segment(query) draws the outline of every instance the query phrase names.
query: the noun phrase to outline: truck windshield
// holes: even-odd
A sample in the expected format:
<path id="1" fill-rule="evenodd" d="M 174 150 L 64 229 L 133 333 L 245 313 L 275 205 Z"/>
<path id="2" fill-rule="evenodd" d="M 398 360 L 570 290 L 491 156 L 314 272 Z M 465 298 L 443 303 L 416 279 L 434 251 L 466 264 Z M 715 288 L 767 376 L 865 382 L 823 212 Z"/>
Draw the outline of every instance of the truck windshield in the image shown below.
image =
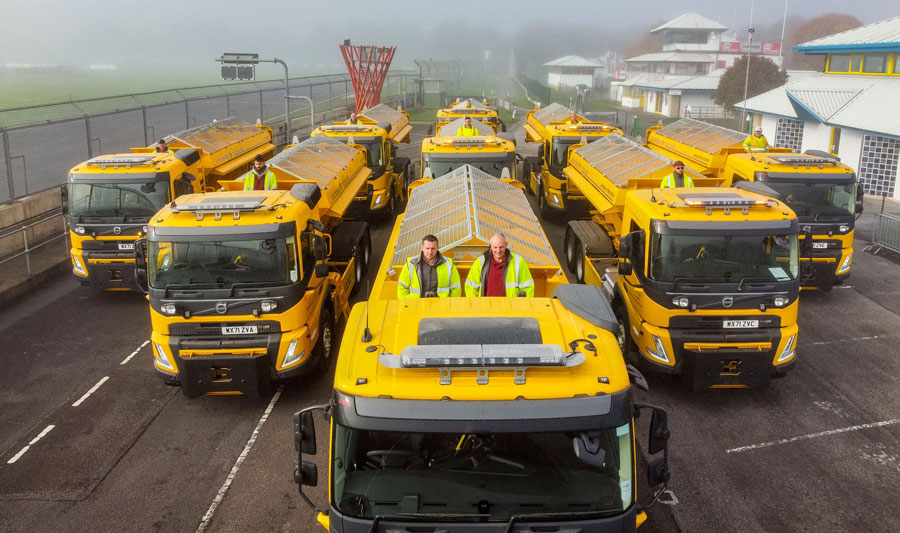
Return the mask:
<path id="1" fill-rule="evenodd" d="M 649 278 L 662 282 L 670 282 L 695 279 L 713 283 L 739 283 L 743 278 L 755 281 L 787 281 L 796 279 L 798 275 L 798 240 L 796 235 L 745 235 L 719 236 L 705 235 L 661 234 L 653 232 L 650 247 Z"/>
<path id="2" fill-rule="evenodd" d="M 509 153 L 501 156 L 495 159 L 485 159 L 473 160 L 462 154 L 452 159 L 446 159 L 423 161 L 423 168 L 430 168 L 434 177 L 439 177 L 464 165 L 468 164 L 498 178 L 501 177 L 503 168 L 508 168 L 510 173 L 510 178 L 516 179 L 516 170 L 515 157 L 513 153 Z"/>
<path id="3" fill-rule="evenodd" d="M 334 504 L 342 513 L 357 518 L 403 513 L 469 514 L 487 511 L 489 521 L 507 521 L 512 515 L 582 511 L 619 511 L 631 506 L 633 499 L 632 438 L 630 424 L 611 429 L 592 429 L 578 432 L 470 434 L 417 433 L 359 430 L 335 424 L 331 469 Z M 572 442 L 576 438 L 589 442 L 597 452 L 577 457 Z"/>
<path id="4" fill-rule="evenodd" d="M 149 243 L 148 264 L 150 285 L 157 289 L 165 289 L 171 285 L 214 284 L 216 288 L 230 288 L 235 284 L 245 283 L 283 285 L 296 282 L 299 274 L 297 256 L 294 237 L 257 240 L 200 241 L 167 242 L 153 241 Z"/>
<path id="5" fill-rule="evenodd" d="M 370 142 L 364 142 L 360 143 L 367 150 L 367 166 L 370 168 L 383 165 L 382 154 L 382 145 L 378 140 Z"/>
<path id="6" fill-rule="evenodd" d="M 573 145 L 579 143 L 581 139 L 571 138 L 565 138 L 555 137 L 552 144 L 551 165 L 554 166 L 567 166 L 567 161 L 568 149 Z"/>
<path id="7" fill-rule="evenodd" d="M 72 183 L 68 184 L 69 200 L 69 214 L 74 217 L 136 217 L 149 218 L 161 208 L 170 199 L 169 188 L 166 182 L 153 181 L 144 183 Z"/>
<path id="8" fill-rule="evenodd" d="M 853 216 L 855 209 L 855 193 L 856 185 L 852 183 L 837 184 L 819 183 L 794 183 L 778 181 L 766 181 L 766 185 L 778 192 L 779 198 L 783 201 L 799 216 L 833 217 L 838 216 L 842 217 Z"/>

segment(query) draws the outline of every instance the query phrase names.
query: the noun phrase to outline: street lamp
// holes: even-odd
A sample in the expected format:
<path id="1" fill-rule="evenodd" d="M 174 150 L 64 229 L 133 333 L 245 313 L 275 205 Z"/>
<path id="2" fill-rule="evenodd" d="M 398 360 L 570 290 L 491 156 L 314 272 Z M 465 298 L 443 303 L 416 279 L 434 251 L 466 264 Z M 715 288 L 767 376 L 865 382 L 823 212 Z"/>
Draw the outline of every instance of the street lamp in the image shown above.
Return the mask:
<path id="1" fill-rule="evenodd" d="M 221 74 L 223 79 L 230 80 L 238 79 L 251 81 L 255 79 L 255 65 L 261 62 L 276 63 L 281 64 L 284 69 L 285 78 L 284 82 L 285 86 L 285 142 L 289 143 L 292 137 L 290 102 L 291 98 L 303 99 L 309 102 L 311 108 L 310 117 L 310 134 L 314 130 L 314 102 L 310 98 L 303 96 L 290 96 L 289 91 L 289 79 L 288 68 L 285 62 L 279 58 L 267 59 L 260 59 L 258 54 L 246 53 L 224 53 L 217 61 L 221 63 Z"/>
<path id="2" fill-rule="evenodd" d="M 746 103 L 748 91 L 749 76 L 750 64 L 752 56 L 752 36 L 754 32 L 754 28 L 748 28 L 748 41 L 747 64 L 745 79 L 744 95 L 743 100 L 744 100 L 744 104 L 742 108 L 742 123 L 745 119 L 746 111 Z"/>

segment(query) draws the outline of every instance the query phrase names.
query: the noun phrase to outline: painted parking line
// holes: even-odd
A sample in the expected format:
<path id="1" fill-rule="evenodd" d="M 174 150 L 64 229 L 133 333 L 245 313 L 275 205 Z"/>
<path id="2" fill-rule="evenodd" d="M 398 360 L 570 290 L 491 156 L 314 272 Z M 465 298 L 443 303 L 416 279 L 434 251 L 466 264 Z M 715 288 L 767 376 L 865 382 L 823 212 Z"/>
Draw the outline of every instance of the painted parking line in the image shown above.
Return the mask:
<path id="1" fill-rule="evenodd" d="M 821 437 L 833 435 L 866 429 L 886 426 L 900 423 L 900 418 L 853 426 L 804 435 L 773 441 L 755 444 L 726 450 L 726 454 L 736 453 L 758 449 Z"/>
<path id="2" fill-rule="evenodd" d="M 269 416 L 280 396 L 284 387 L 282 384 L 275 393 L 256 426 L 244 448 L 210 506 L 198 526 L 196 532 L 201 533 L 207 528 L 218 506 L 222 502 L 240 467 L 248 455 L 256 440 L 262 427 L 266 422 Z"/>
<path id="3" fill-rule="evenodd" d="M 7 461 L 7 464 L 12 464 L 16 462 L 29 450 L 31 446 L 35 445 L 38 441 L 51 431 L 56 426 L 51 424 L 46 427 L 42 432 L 29 442 L 30 443 L 22 448 L 17 454 Z"/>
<path id="4" fill-rule="evenodd" d="M 841 339 L 825 341 L 819 341 L 808 343 L 803 343 L 804 346 L 817 346 L 833 344 L 840 343 L 866 341 L 881 339 L 887 338 L 896 337 L 895 335 L 875 335 L 871 336 L 856 337 L 847 339 Z"/>
<path id="5" fill-rule="evenodd" d="M 149 344 L 150 340 L 146 340 L 135 350 L 120 363 L 120 365 L 124 365 L 128 363 L 139 351 Z"/>
<path id="6" fill-rule="evenodd" d="M 103 385 L 109 378 L 109 376 L 105 376 L 78 400 L 72 404 L 72 407 L 77 407 L 81 405 L 86 399 Z"/>

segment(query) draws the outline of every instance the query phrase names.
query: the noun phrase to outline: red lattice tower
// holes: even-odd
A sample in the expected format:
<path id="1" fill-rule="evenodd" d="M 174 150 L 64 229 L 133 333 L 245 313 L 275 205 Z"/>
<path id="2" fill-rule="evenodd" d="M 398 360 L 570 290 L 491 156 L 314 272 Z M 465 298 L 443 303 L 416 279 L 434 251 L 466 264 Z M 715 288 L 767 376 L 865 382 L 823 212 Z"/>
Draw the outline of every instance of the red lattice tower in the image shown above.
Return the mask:
<path id="1" fill-rule="evenodd" d="M 396 48 L 395 46 L 371 46 L 351 45 L 348 39 L 340 48 L 353 85 L 356 102 L 356 111 L 358 112 L 376 105 L 380 102 L 381 91 Z"/>

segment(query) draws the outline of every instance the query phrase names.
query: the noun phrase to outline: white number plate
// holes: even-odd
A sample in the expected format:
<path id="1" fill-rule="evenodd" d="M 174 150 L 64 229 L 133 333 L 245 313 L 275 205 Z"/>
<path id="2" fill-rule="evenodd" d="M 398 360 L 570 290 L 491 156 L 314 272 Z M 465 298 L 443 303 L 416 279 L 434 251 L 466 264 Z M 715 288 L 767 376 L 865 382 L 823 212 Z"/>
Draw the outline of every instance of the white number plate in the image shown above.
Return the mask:
<path id="1" fill-rule="evenodd" d="M 226 326 L 222 328 L 222 333 L 226 335 L 257 334 L 257 326 Z"/>
<path id="2" fill-rule="evenodd" d="M 132 243 L 122 243 L 118 244 L 118 249 L 124 251 L 130 251 L 134 250 L 134 244 Z"/>
<path id="3" fill-rule="evenodd" d="M 723 323 L 723 327 L 727 329 L 744 328 L 758 328 L 759 324 L 759 320 L 725 320 Z"/>
<path id="4" fill-rule="evenodd" d="M 812 244 L 812 248 L 817 249 L 825 249 L 828 247 L 828 243 L 824 242 L 813 242 Z"/>

